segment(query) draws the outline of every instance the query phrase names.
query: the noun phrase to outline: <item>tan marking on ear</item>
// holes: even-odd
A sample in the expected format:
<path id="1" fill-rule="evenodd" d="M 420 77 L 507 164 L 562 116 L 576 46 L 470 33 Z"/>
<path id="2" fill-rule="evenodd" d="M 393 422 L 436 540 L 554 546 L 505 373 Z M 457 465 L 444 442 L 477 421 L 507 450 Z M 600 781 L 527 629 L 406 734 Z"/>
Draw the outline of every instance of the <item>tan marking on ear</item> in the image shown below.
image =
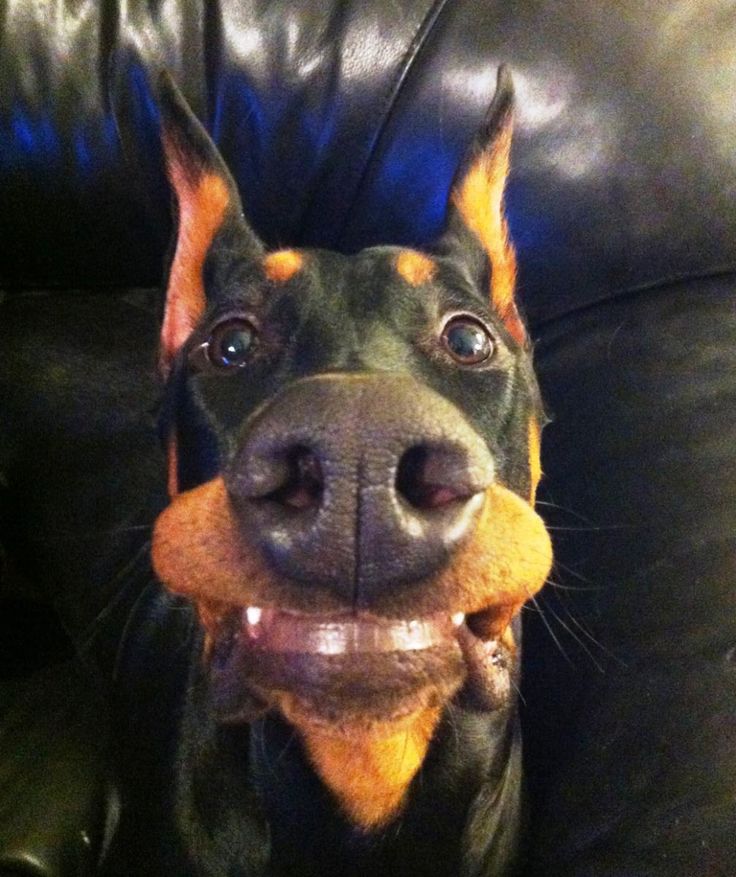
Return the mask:
<path id="1" fill-rule="evenodd" d="M 336 733 L 301 720 L 301 716 L 290 711 L 288 705 L 282 704 L 286 719 L 298 729 L 310 760 L 319 776 L 337 799 L 345 815 L 356 825 L 365 830 L 374 830 L 383 826 L 400 813 L 410 784 L 424 761 L 432 737 L 439 721 L 440 709 L 435 707 L 420 710 L 399 722 L 376 723 L 366 728 L 342 729 Z"/>
<path id="2" fill-rule="evenodd" d="M 509 237 L 508 225 L 504 215 L 503 201 L 504 189 L 509 170 L 513 122 L 509 118 L 490 151 L 479 154 L 452 195 L 452 199 L 464 222 L 481 243 L 491 263 L 491 301 L 512 335 L 519 343 L 523 343 L 526 335 L 514 301 L 516 278 L 516 255 Z"/>
<path id="3" fill-rule="evenodd" d="M 169 498 L 172 499 L 178 494 L 178 445 L 175 431 L 173 429 L 167 441 L 166 451 L 167 457 L 167 486 Z"/>
<path id="4" fill-rule="evenodd" d="M 167 290 L 165 315 L 161 335 L 161 370 L 167 375 L 172 360 L 196 325 L 205 308 L 205 295 L 202 272 L 205 259 L 216 233 L 221 226 L 230 201 L 228 186 L 225 180 L 216 173 L 201 172 L 190 166 L 175 139 L 164 132 L 163 141 L 168 176 L 176 195 L 178 206 L 178 224 L 176 248 L 170 271 Z"/>
<path id="5" fill-rule="evenodd" d="M 406 282 L 415 287 L 423 284 L 432 279 L 436 272 L 436 265 L 430 257 L 418 251 L 407 249 L 399 252 L 396 258 L 395 266 L 398 273 Z"/>
<path id="6" fill-rule="evenodd" d="M 303 256 L 298 252 L 294 250 L 283 250 L 270 253 L 265 257 L 263 264 L 265 275 L 271 282 L 282 283 L 286 282 L 296 275 L 303 267 Z"/>
<path id="7" fill-rule="evenodd" d="M 541 460 L 541 432 L 538 420 L 534 417 L 531 417 L 529 423 L 529 435 L 528 439 L 529 449 L 529 458 L 531 481 L 531 486 L 530 503 L 533 505 L 535 501 L 537 488 L 542 475 Z"/>

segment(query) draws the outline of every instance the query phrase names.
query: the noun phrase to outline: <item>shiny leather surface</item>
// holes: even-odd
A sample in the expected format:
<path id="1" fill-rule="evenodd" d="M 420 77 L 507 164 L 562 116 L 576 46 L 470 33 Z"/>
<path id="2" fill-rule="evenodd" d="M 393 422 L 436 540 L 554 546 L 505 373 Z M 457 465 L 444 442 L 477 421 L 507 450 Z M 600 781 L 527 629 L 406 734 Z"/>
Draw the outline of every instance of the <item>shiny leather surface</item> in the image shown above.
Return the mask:
<path id="1" fill-rule="evenodd" d="M 117 805 L 111 794 L 111 778 L 107 758 L 106 712 L 102 700 L 94 693 L 89 675 L 74 661 L 47 668 L 29 678 L 0 686 L 0 829 L 0 874 L 44 877 L 81 876 L 93 873 L 107 834 L 114 820 Z"/>
<path id="2" fill-rule="evenodd" d="M 722 0 L 649 3 L 584 0 L 345 2 L 114 0 L 0 0 L 0 285 L 9 291 L 0 308 L 0 533 L 9 557 L 5 578 L 32 578 L 53 601 L 81 650 L 142 714 L 130 716 L 144 773 L 158 758 L 145 704 L 162 707 L 177 671 L 170 647 L 176 611 L 156 592 L 146 560 L 146 526 L 163 500 L 162 463 L 155 436 L 155 296 L 127 289 L 157 285 L 168 236 L 168 199 L 151 152 L 134 175 L 124 165 L 106 96 L 112 78 L 123 84 L 144 142 L 156 124 L 140 69 L 169 65 L 231 162 L 251 219 L 269 243 L 318 244 L 351 250 L 373 241 L 422 242 L 436 232 L 455 161 L 484 113 L 500 60 L 514 69 L 520 106 L 508 211 L 520 258 L 522 301 L 531 320 L 545 399 L 554 421 L 545 434 L 543 507 L 554 529 L 559 562 L 541 614 L 527 613 L 526 740 L 533 799 L 530 873 L 537 877 L 685 877 L 733 874 L 736 770 L 732 561 L 736 503 L 734 397 L 736 214 L 736 7 Z M 32 780 L 70 820 L 45 819 L 34 838 L 17 828 L 16 811 L 42 812 L 7 761 L 0 791 L 0 865 L 48 876 L 79 873 L 77 831 L 92 826 L 101 765 L 93 758 L 85 778 Z M 2 724 L 7 752 L 35 726 L 45 747 L 57 730 L 13 683 Z"/>
<path id="3" fill-rule="evenodd" d="M 736 155 L 733 149 L 736 11 L 730 2 L 619 3 L 614 8 L 604 0 L 478 4 L 472 0 L 323 2 L 240 2 L 111 2 L 59 0 L 43 4 L 3 0 L 3 74 L 0 78 L 0 231 L 5 247 L 1 276 L 5 285 L 155 285 L 167 239 L 165 191 L 155 186 L 154 207 L 143 220 L 145 199 L 124 167 L 106 97 L 110 70 L 123 49 L 133 47 L 147 68 L 163 63 L 172 69 L 233 167 L 250 217 L 268 242 L 323 245 L 351 250 L 374 241 L 427 241 L 438 228 L 452 170 L 488 104 L 498 62 L 510 63 L 517 81 L 520 111 L 509 202 L 510 221 L 520 254 L 523 299 L 534 323 L 597 300 L 675 279 L 734 269 Z M 142 137 L 151 135 L 152 116 L 142 95 L 139 124 Z M 125 72 L 132 92 L 141 90 L 140 71 Z"/>
<path id="4" fill-rule="evenodd" d="M 556 567 L 539 613 L 529 612 L 525 646 L 527 775 L 537 787 L 532 875 L 672 877 L 733 874 L 736 856 L 736 746 L 736 593 L 732 568 L 736 543 L 736 469 L 733 465 L 736 429 L 736 319 L 733 278 L 713 278 L 630 295 L 553 323 L 536 350 L 546 402 L 556 417 L 545 435 L 545 465 L 548 475 L 539 500 L 556 542 Z"/>

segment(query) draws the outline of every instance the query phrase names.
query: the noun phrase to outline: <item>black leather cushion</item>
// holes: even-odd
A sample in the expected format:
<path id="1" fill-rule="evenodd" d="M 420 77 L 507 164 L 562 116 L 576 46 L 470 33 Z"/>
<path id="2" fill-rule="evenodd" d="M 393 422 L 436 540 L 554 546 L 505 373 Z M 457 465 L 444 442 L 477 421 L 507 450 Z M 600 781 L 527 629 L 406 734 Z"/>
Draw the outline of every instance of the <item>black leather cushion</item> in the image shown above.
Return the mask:
<path id="1" fill-rule="evenodd" d="M 94 680 L 74 661 L 48 667 L 26 679 L 4 684 L 0 691 L 0 874 L 51 877 L 91 875 L 113 832 L 118 806 L 108 759 L 107 717 L 104 703 L 96 693 Z"/>
<path id="2" fill-rule="evenodd" d="M 132 696 L 160 697 L 139 657 L 167 644 L 145 554 L 145 526 L 162 500 L 162 468 L 155 435 L 155 298 L 128 289 L 157 283 L 168 236 L 167 199 L 154 146 L 137 174 L 125 169 L 105 96 L 111 72 L 129 83 L 142 142 L 154 138 L 155 110 L 146 103 L 145 79 L 128 52 L 132 45 L 143 68 L 167 63 L 220 143 L 240 183 L 247 212 L 269 243 L 333 245 L 347 250 L 378 241 L 422 243 L 437 230 L 455 162 L 490 101 L 497 63 L 509 62 L 516 78 L 519 107 L 508 213 L 520 256 L 520 295 L 532 327 L 545 397 L 554 421 L 545 434 L 545 513 L 554 529 L 559 562 L 541 614 L 528 611 L 525 733 L 534 801 L 531 869 L 541 876 L 732 874 L 735 813 L 733 537 L 735 526 L 733 384 L 736 151 L 734 129 L 736 11 L 731 3 L 539 2 L 245 2 L 59 2 L 53 16 L 44 4 L 8 3 L 2 23 L 3 69 L 0 78 L 0 280 L 9 293 L 0 307 L 0 489 L 2 534 L 13 578 L 21 572 L 52 600 L 80 649 Z"/>
<path id="3" fill-rule="evenodd" d="M 546 622 L 530 611 L 526 645 L 527 749 L 530 771 L 537 788 L 535 875 L 730 875 L 736 861 L 736 751 L 736 589 L 734 585 L 736 470 L 733 464 L 736 430 L 736 327 L 733 280 L 714 278 L 634 294 L 551 323 L 536 352 L 545 394 L 555 418 L 546 435 L 545 462 L 549 474 L 541 500 L 556 541 L 557 564 L 542 607 Z"/>
<path id="4" fill-rule="evenodd" d="M 509 207 L 510 221 L 520 255 L 522 295 L 534 323 L 631 289 L 733 269 L 736 216 L 732 208 L 734 168 L 732 100 L 736 77 L 731 61 L 736 12 L 728 1 L 645 5 L 629 1 L 614 8 L 603 0 L 506 3 L 468 0 L 410 0 L 397 6 L 380 0 L 332 3 L 310 0 L 261 3 L 248 0 L 104 3 L 62 1 L 55 17 L 37 4 L 14 4 L 3 22 L 3 74 L 0 78 L 0 233 L 5 244 L 0 273 L 7 286 L 150 285 L 158 283 L 168 229 L 162 219 L 169 200 L 162 186 L 143 194 L 123 163 L 106 97 L 110 63 L 119 63 L 119 49 L 132 46 L 147 65 L 166 63 L 214 134 L 239 181 L 248 214 L 269 243 L 314 244 L 352 249 L 377 241 L 426 241 L 437 231 L 455 163 L 481 119 L 494 88 L 497 64 L 511 64 L 520 99 Z M 154 140 L 154 112 L 146 106 L 143 76 L 134 68 L 127 75 L 131 91 L 143 91 L 138 120 L 141 139 Z"/>

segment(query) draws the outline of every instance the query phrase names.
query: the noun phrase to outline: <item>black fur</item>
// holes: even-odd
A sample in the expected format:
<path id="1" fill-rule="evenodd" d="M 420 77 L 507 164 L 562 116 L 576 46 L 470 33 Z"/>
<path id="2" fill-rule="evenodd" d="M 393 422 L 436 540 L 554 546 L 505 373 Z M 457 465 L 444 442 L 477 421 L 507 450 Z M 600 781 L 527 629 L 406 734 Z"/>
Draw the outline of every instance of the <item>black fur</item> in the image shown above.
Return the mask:
<path id="1" fill-rule="evenodd" d="M 480 711 L 459 699 L 448 706 L 401 816 L 382 830 L 368 833 L 353 827 L 343 816 L 309 764 L 293 729 L 270 712 L 246 725 L 226 726 L 215 721 L 207 672 L 201 660 L 202 633 L 188 604 L 158 591 L 148 593 L 156 609 L 145 640 L 137 644 L 138 660 L 144 667 L 147 647 L 156 655 L 163 637 L 181 643 L 168 666 L 151 668 L 149 698 L 119 704 L 128 727 L 129 748 L 122 756 L 128 791 L 117 852 L 120 874 L 266 877 L 450 877 L 511 874 L 521 830 L 520 742 L 513 696 L 495 711 Z M 379 246 L 348 257 L 332 252 L 306 251 L 303 269 L 285 283 L 268 281 L 258 264 L 261 247 L 244 221 L 239 203 L 234 204 L 210 249 L 205 267 L 206 312 L 175 360 L 169 379 L 162 434 L 178 436 L 180 490 L 191 489 L 231 467 L 251 414 L 294 381 L 328 373 L 407 375 L 454 404 L 484 441 L 495 462 L 497 480 L 525 499 L 529 497 L 528 430 L 530 416 L 542 414 L 528 350 L 516 343 L 488 302 L 489 263 L 450 207 L 446 235 L 429 250 L 437 269 L 432 281 L 413 288 L 395 270 L 396 248 Z M 226 376 L 202 364 L 197 352 L 224 318 L 243 315 L 259 327 L 260 345 L 249 366 Z M 489 329 L 497 345 L 494 359 L 480 368 L 460 367 L 443 353 L 437 337 L 444 315 L 456 312 L 472 315 Z M 171 84 L 162 83 L 163 118 L 181 132 L 182 150 L 192 143 L 195 173 L 205 168 L 226 173 L 215 148 Z M 509 76 L 503 72 L 489 118 L 470 155 L 484 148 L 510 110 L 513 98 Z"/>

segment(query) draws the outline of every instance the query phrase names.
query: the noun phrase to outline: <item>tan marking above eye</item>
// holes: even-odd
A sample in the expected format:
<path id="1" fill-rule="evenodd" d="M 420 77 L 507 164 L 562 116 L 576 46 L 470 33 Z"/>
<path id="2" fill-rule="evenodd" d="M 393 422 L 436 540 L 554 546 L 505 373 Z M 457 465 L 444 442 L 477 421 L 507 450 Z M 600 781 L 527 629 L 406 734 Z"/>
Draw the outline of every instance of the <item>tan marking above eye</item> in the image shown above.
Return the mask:
<path id="1" fill-rule="evenodd" d="M 433 278 L 436 272 L 436 265 L 429 256 L 414 250 L 401 250 L 396 258 L 395 266 L 398 273 L 404 280 L 412 286 L 420 286 Z"/>
<path id="2" fill-rule="evenodd" d="M 294 250 L 282 250 L 270 253 L 266 256 L 263 262 L 264 272 L 268 280 L 278 283 L 282 283 L 286 282 L 296 275 L 302 269 L 304 260 L 302 254 Z"/>

